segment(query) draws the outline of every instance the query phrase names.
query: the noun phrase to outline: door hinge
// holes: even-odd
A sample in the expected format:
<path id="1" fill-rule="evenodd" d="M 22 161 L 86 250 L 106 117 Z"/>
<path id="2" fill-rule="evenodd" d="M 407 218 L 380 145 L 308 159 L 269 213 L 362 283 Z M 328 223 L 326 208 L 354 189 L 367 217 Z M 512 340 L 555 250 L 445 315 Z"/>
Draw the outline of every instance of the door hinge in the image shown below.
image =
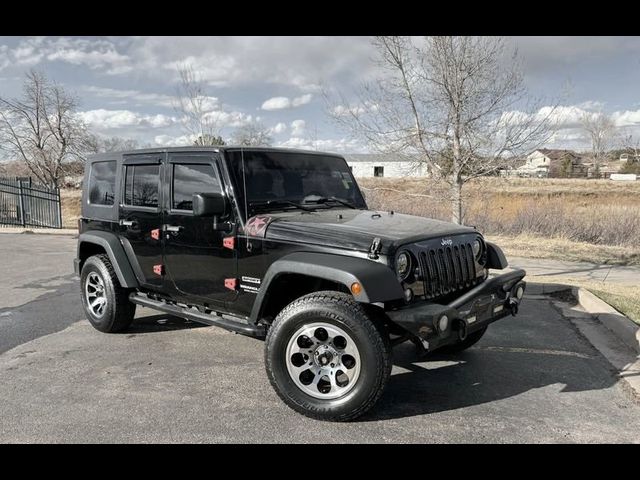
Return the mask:
<path id="1" fill-rule="evenodd" d="M 159 240 L 160 238 L 160 230 L 159 228 L 157 229 L 153 229 L 151 232 L 151 238 L 154 240 Z"/>
<path id="2" fill-rule="evenodd" d="M 164 265 L 160 264 L 159 265 L 155 265 L 153 266 L 153 270 L 154 274 L 159 275 L 161 276 L 165 274 L 165 270 Z"/>
<path id="3" fill-rule="evenodd" d="M 231 236 L 233 237 L 227 237 L 223 238 L 223 247 L 226 248 L 233 250 L 235 247 L 235 237 Z"/>
<path id="4" fill-rule="evenodd" d="M 225 288 L 236 291 L 238 281 L 237 280 L 236 278 L 226 278 L 224 282 Z"/>

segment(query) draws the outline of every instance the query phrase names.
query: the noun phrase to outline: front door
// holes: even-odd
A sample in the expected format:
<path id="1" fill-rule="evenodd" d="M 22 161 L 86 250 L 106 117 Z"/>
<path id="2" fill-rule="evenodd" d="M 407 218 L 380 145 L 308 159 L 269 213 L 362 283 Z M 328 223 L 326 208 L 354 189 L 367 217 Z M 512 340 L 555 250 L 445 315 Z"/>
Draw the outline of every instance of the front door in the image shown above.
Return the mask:
<path id="1" fill-rule="evenodd" d="M 160 234 L 162 223 L 160 178 L 163 154 L 146 155 L 126 155 L 124 159 L 120 205 L 119 224 L 120 234 L 125 251 L 139 281 L 146 287 L 160 288 L 164 285 L 161 273 L 158 269 L 162 263 L 162 248 Z"/>
<path id="2" fill-rule="evenodd" d="M 231 233 L 214 228 L 214 218 L 194 217 L 192 210 L 192 197 L 194 193 L 223 192 L 218 155 L 210 153 L 176 153 L 169 155 L 165 170 L 165 182 L 167 186 L 165 198 L 164 235 L 164 252 L 165 282 L 170 283 L 175 290 L 175 295 L 194 302 L 220 306 L 235 299 L 236 293 L 225 280 L 232 280 L 236 278 L 237 261 L 235 248 L 224 247 L 223 241 Z"/>

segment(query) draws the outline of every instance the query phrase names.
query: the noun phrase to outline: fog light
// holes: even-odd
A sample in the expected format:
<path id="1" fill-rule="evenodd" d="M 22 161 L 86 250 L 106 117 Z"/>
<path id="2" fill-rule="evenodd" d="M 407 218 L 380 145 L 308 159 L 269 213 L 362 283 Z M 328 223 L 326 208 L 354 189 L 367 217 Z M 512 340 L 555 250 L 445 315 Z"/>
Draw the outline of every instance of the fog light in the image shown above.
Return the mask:
<path id="1" fill-rule="evenodd" d="M 447 330 L 449 324 L 449 320 L 447 316 L 443 314 L 438 321 L 438 329 L 442 332 L 446 331 L 446 328 Z"/>
<path id="2" fill-rule="evenodd" d="M 405 299 L 407 302 L 411 302 L 414 296 L 414 293 L 411 288 L 407 288 L 404 292 Z"/>
<path id="3" fill-rule="evenodd" d="M 518 300 L 521 300 L 523 296 L 524 292 L 524 289 L 522 285 L 519 285 L 516 291 L 516 296 Z"/>

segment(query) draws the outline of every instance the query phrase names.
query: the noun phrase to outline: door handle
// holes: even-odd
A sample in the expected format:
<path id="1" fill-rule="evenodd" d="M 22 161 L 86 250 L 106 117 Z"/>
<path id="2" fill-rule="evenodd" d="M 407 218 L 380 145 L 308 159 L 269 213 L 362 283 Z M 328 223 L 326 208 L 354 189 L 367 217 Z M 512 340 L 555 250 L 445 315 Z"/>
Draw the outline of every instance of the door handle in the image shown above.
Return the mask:
<path id="1" fill-rule="evenodd" d="M 134 226 L 136 222 L 135 221 L 125 220 L 120 220 L 119 223 L 121 226 L 132 227 Z"/>
<path id="2" fill-rule="evenodd" d="M 166 225 L 165 226 L 165 231 L 169 232 L 173 232 L 175 233 L 180 232 L 183 228 L 182 226 Z"/>

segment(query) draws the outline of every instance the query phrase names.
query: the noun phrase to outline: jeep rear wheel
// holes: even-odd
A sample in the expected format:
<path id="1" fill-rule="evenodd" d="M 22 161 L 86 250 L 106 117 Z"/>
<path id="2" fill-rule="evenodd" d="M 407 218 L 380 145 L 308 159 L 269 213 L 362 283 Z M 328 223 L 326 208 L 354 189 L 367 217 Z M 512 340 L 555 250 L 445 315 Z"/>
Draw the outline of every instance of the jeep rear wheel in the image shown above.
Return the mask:
<path id="1" fill-rule="evenodd" d="M 337 292 L 318 292 L 301 297 L 290 304 L 278 315 L 267 335 L 265 350 L 265 363 L 270 382 L 282 400 L 293 409 L 309 417 L 322 420 L 345 421 L 352 420 L 363 414 L 374 405 L 382 393 L 390 374 L 392 365 L 388 337 L 381 328 L 350 295 Z"/>
<path id="2" fill-rule="evenodd" d="M 134 318 L 136 305 L 128 301 L 129 290 L 121 287 L 108 256 L 104 254 L 88 257 L 83 266 L 81 273 L 82 304 L 87 318 L 94 328 L 102 332 L 109 333 L 119 332 L 129 327 Z"/>

